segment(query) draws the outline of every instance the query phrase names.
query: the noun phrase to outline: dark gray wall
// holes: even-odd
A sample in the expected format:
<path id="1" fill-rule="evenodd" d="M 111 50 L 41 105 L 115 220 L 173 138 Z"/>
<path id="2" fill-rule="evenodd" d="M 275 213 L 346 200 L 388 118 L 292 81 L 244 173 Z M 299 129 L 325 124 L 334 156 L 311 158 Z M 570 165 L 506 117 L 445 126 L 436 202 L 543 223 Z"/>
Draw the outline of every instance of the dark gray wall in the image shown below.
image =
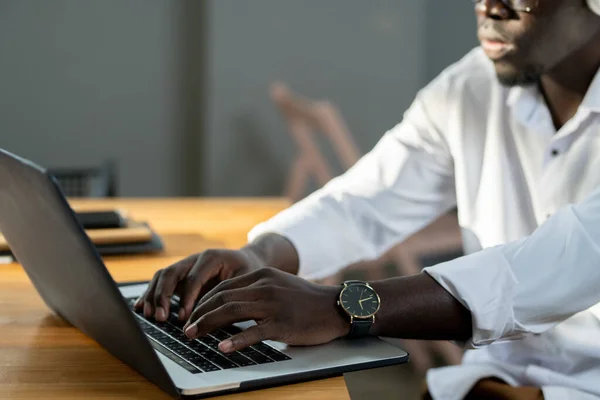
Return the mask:
<path id="1" fill-rule="evenodd" d="M 461 57 L 478 44 L 476 33 L 476 21 L 472 3 L 468 1 L 457 1 L 423 0 L 425 16 L 424 37 L 426 42 L 424 56 L 425 73 L 424 77 L 425 81 L 429 81 L 439 74 L 442 70 L 452 63 L 458 61 Z"/>
<path id="2" fill-rule="evenodd" d="M 475 43 L 472 10 L 467 1 L 449 2 L 437 0 L 204 0 L 4 0 L 0 2 L 0 146 L 48 166 L 87 166 L 111 157 L 119 161 L 120 193 L 126 196 L 166 196 L 188 194 L 229 195 L 278 195 L 295 151 L 284 124 L 268 98 L 268 84 L 275 79 L 284 80 L 301 93 L 314 98 L 328 98 L 338 104 L 363 153 L 369 150 L 384 132 L 398 122 L 418 90 L 449 63 L 455 61 Z"/>
<path id="3" fill-rule="evenodd" d="M 0 4 L 0 146 L 44 165 L 76 167 L 97 164 L 110 157 L 118 159 L 120 178 L 120 193 L 126 196 L 164 195 L 177 194 L 180 190 L 180 162 L 177 155 L 180 150 L 179 32 L 180 11 L 177 2 L 137 0 L 55 0 L 51 1 L 3 0 Z"/>
<path id="4" fill-rule="evenodd" d="M 287 82 L 296 90 L 312 98 L 328 98 L 338 105 L 362 152 L 368 151 L 387 129 L 398 123 L 418 90 L 451 63 L 456 61 L 476 44 L 473 8 L 469 2 L 430 0 L 423 1 L 363 0 L 256 0 L 245 2 L 234 0 L 214 0 L 209 3 L 209 26 L 207 112 L 204 127 L 206 156 L 202 161 L 205 192 L 213 195 L 280 194 L 295 150 L 281 118 L 272 105 L 267 94 L 269 82 L 278 79 Z M 326 143 L 320 143 L 337 173 L 341 171 Z"/>
<path id="5" fill-rule="evenodd" d="M 363 0 L 256 0 L 244 2 L 236 0 L 216 0 L 210 2 L 208 99 L 210 99 L 206 123 L 208 157 L 204 163 L 207 193 L 217 195 L 241 195 L 249 193 L 281 194 L 283 180 L 292 160 L 294 149 L 284 124 L 268 98 L 268 85 L 272 80 L 279 79 L 289 83 L 293 89 L 313 98 L 328 98 L 339 106 L 362 151 L 370 149 L 382 134 L 399 120 L 423 81 L 424 40 L 420 33 L 424 19 L 421 1 Z"/>

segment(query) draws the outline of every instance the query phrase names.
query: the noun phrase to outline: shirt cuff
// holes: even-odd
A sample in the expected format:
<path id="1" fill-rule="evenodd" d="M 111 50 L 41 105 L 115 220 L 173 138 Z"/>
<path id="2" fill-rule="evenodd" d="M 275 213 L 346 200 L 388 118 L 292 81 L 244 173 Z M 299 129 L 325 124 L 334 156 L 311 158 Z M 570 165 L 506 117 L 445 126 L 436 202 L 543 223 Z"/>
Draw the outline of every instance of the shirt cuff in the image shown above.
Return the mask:
<path id="1" fill-rule="evenodd" d="M 472 338 L 464 345 L 475 348 L 481 347 L 500 340 L 508 340 L 522 337 L 525 332 L 514 317 L 513 301 L 517 282 L 509 263 L 497 248 L 490 248 L 477 253 L 423 269 L 472 313 Z"/>

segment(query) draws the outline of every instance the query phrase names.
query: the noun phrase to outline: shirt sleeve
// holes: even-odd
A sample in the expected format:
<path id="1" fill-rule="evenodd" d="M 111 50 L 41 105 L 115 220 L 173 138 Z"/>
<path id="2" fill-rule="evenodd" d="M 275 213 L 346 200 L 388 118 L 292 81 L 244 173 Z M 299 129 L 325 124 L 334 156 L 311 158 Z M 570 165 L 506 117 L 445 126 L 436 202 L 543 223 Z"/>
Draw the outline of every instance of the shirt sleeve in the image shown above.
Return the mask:
<path id="1" fill-rule="evenodd" d="M 299 274 L 308 279 L 319 279 L 333 274 L 349 264 L 362 260 L 375 258 L 411 234 L 417 231 L 454 206 L 456 201 L 452 158 L 447 144 L 435 119 L 440 119 L 441 101 L 434 89 L 424 89 L 406 113 L 402 122 L 386 133 L 373 149 L 344 174 L 334 179 L 322 188 L 271 219 L 255 227 L 247 236 L 250 241 L 265 233 L 276 233 L 285 236 L 295 246 L 300 259 Z"/>
<path id="2" fill-rule="evenodd" d="M 428 273 L 466 307 L 472 312 L 473 334 L 469 346 L 478 347 L 494 342 L 519 338 L 530 333 L 541 333 L 579 312 L 587 309 L 600 301 L 600 209 L 600 189 L 597 189 L 582 203 L 565 207 L 549 219 L 530 236 L 515 242 L 490 248 L 471 255 L 424 269 Z"/>

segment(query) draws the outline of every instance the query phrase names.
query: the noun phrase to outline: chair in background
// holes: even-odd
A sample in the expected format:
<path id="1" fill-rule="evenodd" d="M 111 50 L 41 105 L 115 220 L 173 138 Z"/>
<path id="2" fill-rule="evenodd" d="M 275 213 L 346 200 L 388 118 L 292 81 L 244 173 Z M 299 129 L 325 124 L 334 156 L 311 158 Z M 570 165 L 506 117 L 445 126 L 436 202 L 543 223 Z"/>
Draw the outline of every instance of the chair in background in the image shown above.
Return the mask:
<path id="1" fill-rule="evenodd" d="M 47 171 L 56 178 L 61 188 L 67 197 L 81 197 L 96 198 L 117 197 L 117 180 L 116 163 L 111 160 L 97 167 L 85 168 L 60 168 L 50 169 Z"/>
<path id="2" fill-rule="evenodd" d="M 316 101 L 294 94 L 283 82 L 274 82 L 270 88 L 270 97 L 283 116 L 287 124 L 291 135 L 298 148 L 298 154 L 292 166 L 285 189 L 285 196 L 295 202 L 304 197 L 310 178 L 314 179 L 318 186 L 323 186 L 334 177 L 326 160 L 321 153 L 316 142 L 316 135 L 320 134 L 325 136 L 332 146 L 343 168 L 348 170 L 360 157 L 360 153 L 337 108 L 331 102 L 323 100 Z"/>
<path id="3" fill-rule="evenodd" d="M 320 133 L 326 137 L 332 145 L 339 162 L 346 171 L 362 156 L 337 107 L 329 101 L 312 100 L 294 93 L 282 82 L 274 82 L 270 88 L 270 96 L 286 122 L 291 136 L 297 147 L 297 157 L 292 164 L 284 194 L 294 203 L 305 197 L 309 179 L 313 179 L 319 186 L 323 186 L 334 177 L 328 164 L 316 142 L 316 135 Z M 433 257 L 443 261 L 462 254 L 462 240 L 455 210 L 453 210 L 395 247 L 378 259 L 354 264 L 338 274 L 320 281 L 326 284 L 338 284 L 347 279 L 379 280 L 394 276 L 417 274 L 425 267 L 424 260 Z M 423 373 L 435 364 L 434 358 L 437 353 L 442 356 L 446 364 L 458 364 L 462 356 L 462 350 L 448 342 L 403 341 L 403 345 L 411 355 L 412 364 L 418 372 Z"/>

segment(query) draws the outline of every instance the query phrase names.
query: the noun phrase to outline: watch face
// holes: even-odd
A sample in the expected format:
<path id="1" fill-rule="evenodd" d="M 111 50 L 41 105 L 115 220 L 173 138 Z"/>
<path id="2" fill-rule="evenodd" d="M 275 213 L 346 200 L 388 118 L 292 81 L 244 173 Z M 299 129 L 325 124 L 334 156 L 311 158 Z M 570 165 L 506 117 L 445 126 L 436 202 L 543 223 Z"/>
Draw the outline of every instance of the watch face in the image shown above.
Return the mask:
<path id="1" fill-rule="evenodd" d="M 343 309 L 352 316 L 360 318 L 365 318 L 374 315 L 378 310 L 380 305 L 379 298 L 375 291 L 366 285 L 349 285 L 343 289 L 340 295 L 340 303 Z"/>

